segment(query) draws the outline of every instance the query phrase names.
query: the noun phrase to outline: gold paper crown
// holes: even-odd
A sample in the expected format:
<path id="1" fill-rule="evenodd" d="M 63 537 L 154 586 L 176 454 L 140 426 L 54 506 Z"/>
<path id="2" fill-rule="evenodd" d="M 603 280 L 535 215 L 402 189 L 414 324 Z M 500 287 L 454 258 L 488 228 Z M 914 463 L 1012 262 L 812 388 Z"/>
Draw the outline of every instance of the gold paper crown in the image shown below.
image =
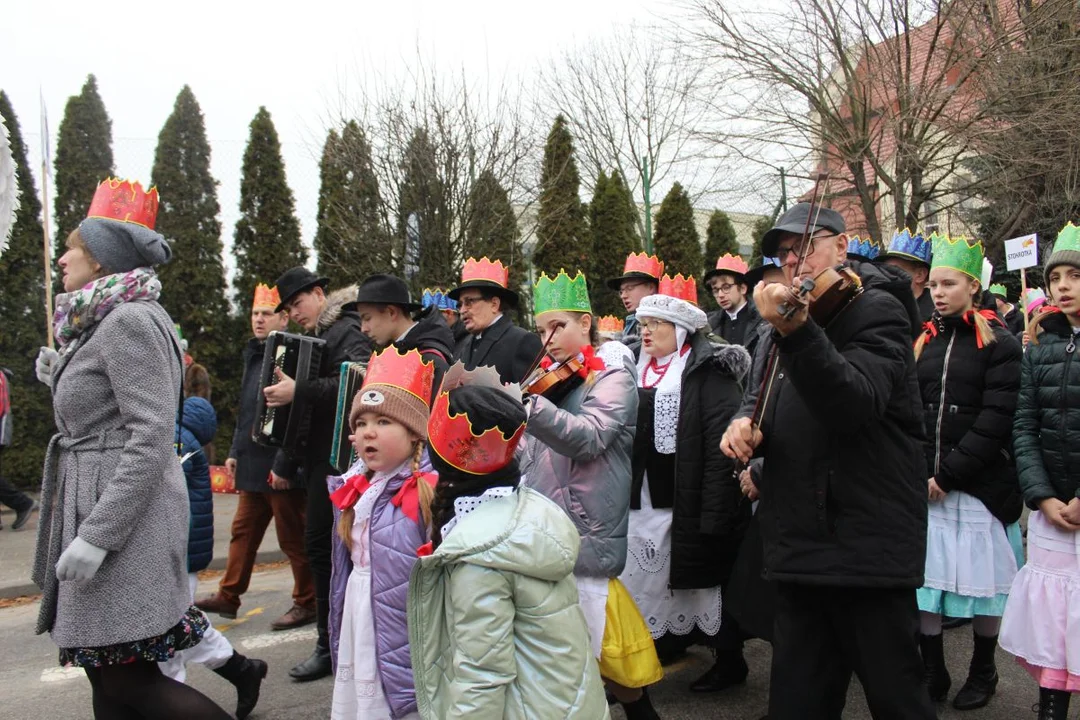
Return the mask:
<path id="1" fill-rule="evenodd" d="M 696 306 L 698 302 L 697 289 L 693 275 L 685 277 L 680 273 L 673 278 L 669 275 L 664 275 L 659 284 L 658 294 L 674 297 L 691 303 Z"/>
<path id="2" fill-rule="evenodd" d="M 493 283 L 507 290 L 509 283 L 509 270 L 498 260 L 492 261 L 485 257 L 478 260 L 470 257 L 465 263 L 462 273 L 462 283 L 473 281 L 485 281 Z"/>
<path id="3" fill-rule="evenodd" d="M 253 308 L 264 308 L 268 307 L 276 311 L 276 309 L 280 303 L 280 296 L 276 286 L 272 288 L 265 284 L 259 283 L 255 288 Z"/>
<path id="4" fill-rule="evenodd" d="M 615 334 L 624 332 L 624 320 L 614 316 L 603 316 L 598 321 L 598 332 L 602 333 Z"/>

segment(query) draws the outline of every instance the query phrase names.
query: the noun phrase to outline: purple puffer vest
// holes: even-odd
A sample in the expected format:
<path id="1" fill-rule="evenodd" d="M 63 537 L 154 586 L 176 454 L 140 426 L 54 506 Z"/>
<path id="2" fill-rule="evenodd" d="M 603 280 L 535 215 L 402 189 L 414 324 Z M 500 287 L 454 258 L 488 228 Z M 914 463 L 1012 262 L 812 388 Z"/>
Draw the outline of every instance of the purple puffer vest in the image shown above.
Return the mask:
<path id="1" fill-rule="evenodd" d="M 388 480 L 374 506 L 370 528 L 371 584 L 378 672 L 393 718 L 400 718 L 417 711 L 417 706 L 409 646 L 406 608 L 410 572 L 417 559 L 417 549 L 428 542 L 428 534 L 422 523 L 413 521 L 402 510 L 391 503 L 392 498 L 411 475 L 411 469 L 407 469 Z M 340 512 L 335 506 L 332 539 L 332 566 L 329 625 L 331 652 L 334 671 L 336 676 L 339 644 L 346 588 L 353 566 L 350 552 L 336 532 Z M 331 494 L 344 484 L 344 476 L 328 476 L 327 483 Z M 420 467 L 421 472 L 432 472 L 426 453 Z"/>

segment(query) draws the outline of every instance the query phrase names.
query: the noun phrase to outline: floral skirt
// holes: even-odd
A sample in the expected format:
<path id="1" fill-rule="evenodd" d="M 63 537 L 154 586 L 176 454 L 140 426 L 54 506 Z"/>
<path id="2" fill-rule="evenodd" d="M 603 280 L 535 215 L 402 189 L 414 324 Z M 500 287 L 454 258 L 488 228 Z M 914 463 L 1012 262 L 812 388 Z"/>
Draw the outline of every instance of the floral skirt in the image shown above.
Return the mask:
<path id="1" fill-rule="evenodd" d="M 168 661 L 179 651 L 193 647 L 199 643 L 210 625 L 205 615 L 195 607 L 191 606 L 177 624 L 163 634 L 150 638 L 100 647 L 70 648 L 60 648 L 59 661 L 62 666 L 97 667 L 143 661 L 156 663 Z"/>

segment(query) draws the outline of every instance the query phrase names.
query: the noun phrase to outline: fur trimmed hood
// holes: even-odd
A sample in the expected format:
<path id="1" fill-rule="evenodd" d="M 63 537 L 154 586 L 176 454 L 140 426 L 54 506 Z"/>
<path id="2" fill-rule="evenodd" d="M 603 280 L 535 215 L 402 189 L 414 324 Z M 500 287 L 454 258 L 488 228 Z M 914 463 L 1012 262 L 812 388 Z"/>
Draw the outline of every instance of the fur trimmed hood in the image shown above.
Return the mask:
<path id="1" fill-rule="evenodd" d="M 321 335 L 338 320 L 345 311 L 343 306 L 348 303 L 355 302 L 358 290 L 358 286 L 354 284 L 331 292 L 327 294 L 327 303 L 318 317 L 315 334 Z"/>

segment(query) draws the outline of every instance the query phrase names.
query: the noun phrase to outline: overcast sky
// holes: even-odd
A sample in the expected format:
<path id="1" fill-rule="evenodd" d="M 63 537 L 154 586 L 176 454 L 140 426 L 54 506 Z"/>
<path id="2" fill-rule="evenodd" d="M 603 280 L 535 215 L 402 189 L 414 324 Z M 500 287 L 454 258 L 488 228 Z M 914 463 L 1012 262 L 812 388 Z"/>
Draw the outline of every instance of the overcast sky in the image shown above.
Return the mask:
<path id="1" fill-rule="evenodd" d="M 292 4 L 231 0 L 105 5 L 64 0 L 7 3 L 0 31 L 0 87 L 10 96 L 30 151 L 40 193 L 40 90 L 46 105 L 54 153 L 56 134 L 68 96 L 78 93 L 88 74 L 95 73 L 112 125 L 116 174 L 148 182 L 157 136 L 182 85 L 190 84 L 204 112 L 212 153 L 212 171 L 219 184 L 224 239 L 231 242 L 239 195 L 239 174 L 249 123 L 261 104 L 271 112 L 283 144 L 288 180 L 295 194 L 305 242 L 313 240 L 318 189 L 318 159 L 330 116 L 341 106 L 342 96 L 368 76 L 402 76 L 415 61 L 418 49 L 441 69 L 462 70 L 477 82 L 500 82 L 503 76 L 526 78 L 558 51 L 594 37 L 610 35 L 614 22 L 651 24 L 662 4 L 640 0 L 548 0 L 543 3 L 478 0 L 393 0 L 389 2 L 312 0 Z"/>

